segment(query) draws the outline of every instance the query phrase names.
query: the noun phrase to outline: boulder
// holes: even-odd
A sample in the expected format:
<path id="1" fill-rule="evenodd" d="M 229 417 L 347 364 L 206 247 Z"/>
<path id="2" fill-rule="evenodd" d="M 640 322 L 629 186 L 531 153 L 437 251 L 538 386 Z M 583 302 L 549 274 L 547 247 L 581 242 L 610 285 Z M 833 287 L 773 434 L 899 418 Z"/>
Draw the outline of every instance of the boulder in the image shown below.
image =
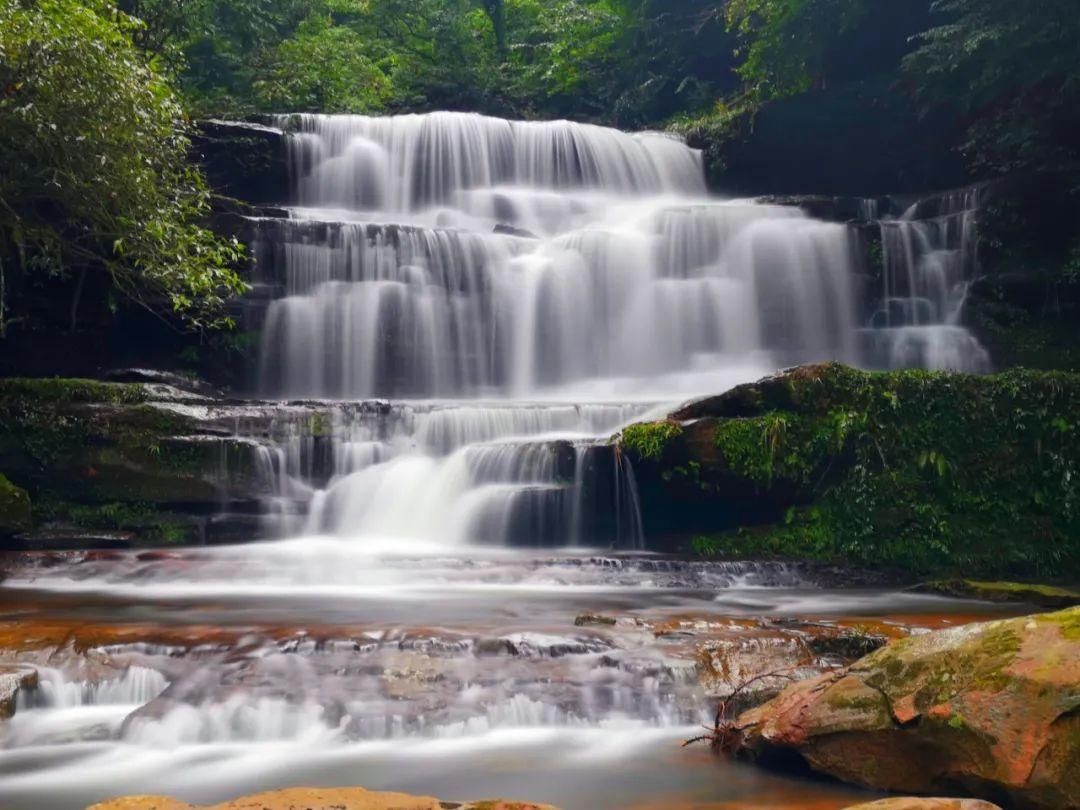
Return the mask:
<path id="1" fill-rule="evenodd" d="M 0 720 L 9 718 L 15 714 L 18 695 L 23 689 L 33 689 L 37 687 L 38 681 L 37 671 L 30 668 L 0 668 Z"/>
<path id="2" fill-rule="evenodd" d="M 1080 607 L 1060 612 L 957 627 L 899 640 L 847 667 L 788 687 L 777 698 L 740 716 L 735 724 L 739 754 L 769 765 L 801 760 L 814 770 L 869 788 L 906 793 L 964 793 L 1021 808 L 1054 810 L 1080 807 L 1080 658 Z"/>
<path id="3" fill-rule="evenodd" d="M 167 797 L 153 796 L 136 796 L 117 799 L 94 805 L 87 810 L 297 810 L 302 807 L 306 810 L 447 810 L 451 808 L 458 810 L 555 810 L 548 806 L 498 800 L 468 803 L 441 802 L 435 798 L 410 796 L 405 794 L 368 791 L 362 788 L 295 788 L 264 793 L 210 806 L 190 805 Z"/>

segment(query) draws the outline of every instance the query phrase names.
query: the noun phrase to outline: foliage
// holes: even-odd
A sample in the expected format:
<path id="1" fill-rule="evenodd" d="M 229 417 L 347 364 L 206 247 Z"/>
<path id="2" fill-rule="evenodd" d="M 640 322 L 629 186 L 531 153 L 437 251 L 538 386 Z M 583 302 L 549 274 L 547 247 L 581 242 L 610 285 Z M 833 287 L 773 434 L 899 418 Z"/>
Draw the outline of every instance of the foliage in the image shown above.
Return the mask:
<path id="1" fill-rule="evenodd" d="M 350 27 L 335 24 L 330 16 L 314 15 L 300 24 L 294 36 L 278 45 L 272 52 L 264 77 L 256 80 L 252 88 L 259 108 L 303 111 L 364 113 L 382 111 L 390 97 L 391 87 L 389 78 L 370 56 L 368 45 L 362 36 Z"/>
<path id="2" fill-rule="evenodd" d="M 622 431 L 620 445 L 639 459 L 648 460 L 657 460 L 662 457 L 665 449 L 671 441 L 682 434 L 682 426 L 677 422 L 668 420 L 650 423 L 641 423 L 629 426 Z"/>
<path id="3" fill-rule="evenodd" d="M 635 3 L 626 0 L 445 0 L 245 0 L 124 0 L 125 9 L 149 22 L 136 39 L 175 68 L 194 108 L 202 114 L 239 114 L 262 111 L 366 112 L 447 108 L 522 115 L 589 110 L 601 114 L 624 65 L 622 42 L 639 18 Z"/>
<path id="4" fill-rule="evenodd" d="M 944 104 L 953 107 L 971 123 L 961 147 L 973 167 L 998 173 L 1024 169 L 1075 170 L 1080 157 L 1077 136 L 1080 132 L 1080 114 L 1076 110 L 1080 94 L 1080 52 L 1075 45 L 1080 35 L 1080 20 L 1074 0 L 1046 0 L 1033 4 L 1020 4 L 1007 0 L 935 0 L 931 7 L 939 15 L 938 24 L 920 36 L 918 49 L 906 58 L 903 67 L 927 105 Z"/>
<path id="5" fill-rule="evenodd" d="M 231 267 L 242 254 L 236 242 L 221 240 L 198 223 L 207 210 L 209 195 L 201 174 L 186 161 L 189 145 L 184 114 L 167 81 L 131 42 L 139 22 L 115 11 L 105 0 L 36 0 L 0 0 L 0 157 L 5 169 L 0 175 L 0 290 L 8 293 L 38 276 L 105 270 L 120 291 L 149 303 L 158 295 L 196 326 L 219 324 L 223 300 L 244 286 Z M 76 320 L 81 280 L 76 287 L 71 320 Z M 0 305 L 0 335 L 11 317 Z"/>
<path id="6" fill-rule="evenodd" d="M 757 398 L 737 389 L 729 399 L 731 413 L 717 419 L 716 441 L 727 469 L 791 500 L 783 522 L 719 538 L 716 545 L 725 553 L 775 553 L 899 567 L 912 571 L 1005 572 L 1053 576 L 1080 569 L 1080 429 L 1072 415 L 1080 412 L 1080 376 L 1017 370 L 987 378 L 918 371 L 871 373 L 830 365 L 813 368 L 753 387 Z"/>
<path id="7" fill-rule="evenodd" d="M 4 474 L 0 472 L 0 535 L 28 529 L 32 525 L 31 514 L 31 502 L 26 491 L 14 485 Z"/>
<path id="8" fill-rule="evenodd" d="M 707 557 L 711 557 L 716 556 L 719 552 L 719 545 L 715 539 L 707 536 L 694 536 L 691 541 L 691 547 L 694 553 L 700 556 Z"/>
<path id="9" fill-rule="evenodd" d="M 743 59 L 737 70 L 744 83 L 744 92 L 756 101 L 765 101 L 805 92 L 823 83 L 827 50 L 839 35 L 849 31 L 869 13 L 872 5 L 864 0 L 728 0 L 725 10 L 727 27 L 740 36 L 742 43 L 736 53 Z"/>

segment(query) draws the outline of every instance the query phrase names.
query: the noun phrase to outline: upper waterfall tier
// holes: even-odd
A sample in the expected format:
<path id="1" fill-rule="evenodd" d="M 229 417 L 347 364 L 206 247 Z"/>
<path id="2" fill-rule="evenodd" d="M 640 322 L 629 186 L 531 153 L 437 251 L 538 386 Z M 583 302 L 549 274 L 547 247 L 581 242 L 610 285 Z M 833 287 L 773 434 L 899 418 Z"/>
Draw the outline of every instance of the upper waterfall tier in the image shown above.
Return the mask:
<path id="1" fill-rule="evenodd" d="M 967 288 L 977 271 L 974 209 L 979 206 L 978 190 L 946 195 L 915 206 L 901 218 L 880 220 L 882 267 L 868 267 L 861 233 L 848 225 L 818 221 L 796 207 L 708 197 L 700 153 L 676 138 L 657 133 L 632 133 L 568 122 L 514 122 L 471 114 L 444 112 L 390 117 L 299 115 L 278 117 L 287 137 L 293 190 L 289 218 L 256 222 L 256 280 L 267 307 L 253 327 L 262 332 L 259 391 L 268 396 L 358 398 L 486 397 L 662 400 L 709 394 L 784 366 L 827 359 L 874 367 L 917 366 L 979 372 L 990 367 L 986 352 L 960 322 Z"/>
<path id="2" fill-rule="evenodd" d="M 540 122 L 514 122 L 467 113 L 438 113 L 389 117 L 301 115 L 279 116 L 277 123 L 291 130 L 290 150 L 298 200 L 304 205 L 362 210 L 413 211 L 430 205 L 451 203 L 459 193 L 473 189 L 512 185 L 546 189 L 589 188 L 636 194 L 668 192 L 703 194 L 705 189 L 701 157 L 678 140 L 660 133 L 627 134 L 616 130 L 564 121 Z"/>

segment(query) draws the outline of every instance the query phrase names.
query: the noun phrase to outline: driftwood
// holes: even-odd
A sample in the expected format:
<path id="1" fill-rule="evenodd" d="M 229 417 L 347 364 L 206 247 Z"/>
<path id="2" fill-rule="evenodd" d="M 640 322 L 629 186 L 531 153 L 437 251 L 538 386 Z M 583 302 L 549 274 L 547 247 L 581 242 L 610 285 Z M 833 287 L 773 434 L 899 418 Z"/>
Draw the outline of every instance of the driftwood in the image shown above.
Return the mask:
<path id="1" fill-rule="evenodd" d="M 795 665 L 759 674 L 742 682 L 728 695 L 719 701 L 713 727 L 703 726 L 707 733 L 684 741 L 681 747 L 687 747 L 696 743 L 707 742 L 715 752 L 732 753 L 738 748 L 740 737 L 735 726 L 735 718 L 729 717 L 729 709 L 738 696 L 756 683 L 772 678 L 779 678 L 793 682 L 799 679 L 794 672 L 809 663 L 805 661 Z"/>

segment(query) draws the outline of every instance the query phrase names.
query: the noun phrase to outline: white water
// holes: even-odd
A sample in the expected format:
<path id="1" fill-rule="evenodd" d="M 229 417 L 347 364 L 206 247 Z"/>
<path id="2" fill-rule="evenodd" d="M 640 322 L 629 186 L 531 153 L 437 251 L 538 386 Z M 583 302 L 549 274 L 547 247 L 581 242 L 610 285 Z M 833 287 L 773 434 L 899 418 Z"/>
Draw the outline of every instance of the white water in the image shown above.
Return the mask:
<path id="1" fill-rule="evenodd" d="M 855 242 L 847 226 L 814 221 L 795 208 L 708 197 L 700 154 L 666 134 L 629 134 L 566 122 L 522 123 L 454 113 L 396 117 L 286 116 L 296 204 L 288 218 L 258 221 L 257 273 L 272 299 L 265 316 L 258 384 L 264 396 L 349 399 L 408 398 L 406 413 L 366 420 L 337 419 L 331 428 L 333 473 L 317 483 L 305 474 L 302 429 L 270 465 L 284 472 L 276 510 L 287 531 L 414 542 L 557 545 L 580 541 L 641 547 L 632 469 L 613 460 L 598 462 L 587 447 L 658 406 L 720 391 L 796 362 L 826 359 L 856 360 Z M 605 506 L 587 494 L 592 486 L 611 493 Z M 597 508 L 613 512 L 598 529 Z M 598 466 L 606 483 L 593 485 Z"/>
<path id="2" fill-rule="evenodd" d="M 960 324 L 969 286 L 979 273 L 977 221 L 982 188 L 974 187 L 915 203 L 897 219 L 880 220 L 883 254 L 883 296 L 864 333 L 870 364 L 885 368 L 925 368 L 977 373 L 990 371 L 990 356 L 974 335 Z"/>
<path id="3" fill-rule="evenodd" d="M 723 372 L 752 358 L 759 369 L 804 359 L 853 359 L 852 243 L 845 227 L 808 220 L 797 209 L 707 198 L 699 154 L 664 134 L 635 135 L 565 122 L 514 123 L 461 113 L 393 118 L 302 116 L 290 144 L 299 202 L 290 220 L 262 223 L 261 274 L 284 292 L 267 313 L 260 378 L 263 391 L 295 397 L 463 396 L 562 397 L 598 380 L 629 381 L 648 397 L 707 393 L 729 379 Z"/>

